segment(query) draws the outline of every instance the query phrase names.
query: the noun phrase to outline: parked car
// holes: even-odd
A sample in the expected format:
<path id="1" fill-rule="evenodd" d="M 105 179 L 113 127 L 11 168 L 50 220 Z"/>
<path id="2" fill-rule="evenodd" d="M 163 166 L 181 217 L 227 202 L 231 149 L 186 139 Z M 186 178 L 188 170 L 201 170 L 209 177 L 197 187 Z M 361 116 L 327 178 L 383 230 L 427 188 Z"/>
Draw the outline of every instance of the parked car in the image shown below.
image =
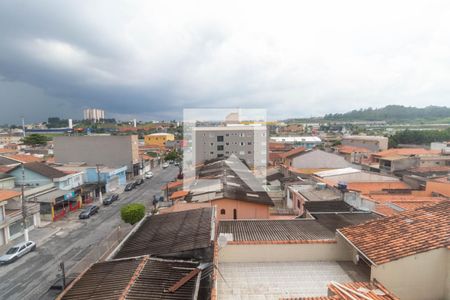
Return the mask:
<path id="1" fill-rule="evenodd" d="M 130 191 L 134 189 L 135 187 L 135 183 L 133 182 L 134 183 L 130 183 L 126 185 L 125 190 L 126 191 Z"/>
<path id="2" fill-rule="evenodd" d="M 145 173 L 145 178 L 147 179 L 151 179 L 153 177 L 153 173 L 150 171 L 149 171 Z"/>
<path id="3" fill-rule="evenodd" d="M 135 185 L 140 185 L 144 183 L 144 179 L 142 178 L 140 178 L 135 181 Z"/>
<path id="4" fill-rule="evenodd" d="M 169 163 L 166 162 L 162 164 L 162 168 L 164 169 L 168 167 L 169 167 Z"/>
<path id="5" fill-rule="evenodd" d="M 7 264 L 11 263 L 15 261 L 26 254 L 35 250 L 36 248 L 36 243 L 32 241 L 27 241 L 29 242 L 23 242 L 16 245 L 12 247 L 2 256 L 0 256 L 0 264 Z"/>
<path id="6" fill-rule="evenodd" d="M 81 213 L 80 212 L 79 219 L 87 219 L 91 216 L 95 214 L 99 211 L 99 207 L 95 205 L 94 205 L 86 207 Z"/>
<path id="7" fill-rule="evenodd" d="M 118 200 L 119 199 L 119 195 L 117 194 L 113 194 L 109 196 L 104 199 L 103 202 L 104 205 L 109 205 L 113 203 L 113 202 Z"/>
<path id="8" fill-rule="evenodd" d="M 180 166 L 180 162 L 177 161 L 173 164 L 176 166 Z"/>

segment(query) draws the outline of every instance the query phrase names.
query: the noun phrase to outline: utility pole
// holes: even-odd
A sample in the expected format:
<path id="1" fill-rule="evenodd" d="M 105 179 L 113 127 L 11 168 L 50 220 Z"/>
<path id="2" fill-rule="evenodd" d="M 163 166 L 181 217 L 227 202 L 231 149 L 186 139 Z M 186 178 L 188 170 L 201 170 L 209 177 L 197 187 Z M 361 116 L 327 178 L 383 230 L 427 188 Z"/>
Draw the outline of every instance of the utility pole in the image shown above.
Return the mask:
<path id="1" fill-rule="evenodd" d="M 28 230 L 27 221 L 26 202 L 24 190 L 25 180 L 25 174 L 24 165 L 22 162 L 21 165 L 22 177 L 21 192 L 22 212 L 23 221 L 24 233 L 24 238 L 27 243 L 29 241 Z"/>
<path id="2" fill-rule="evenodd" d="M 97 181 L 99 182 L 97 182 L 99 194 L 98 197 L 101 204 L 102 202 L 102 194 L 100 178 L 100 171 L 99 166 L 101 165 L 97 164 L 96 163 L 97 171 Z"/>

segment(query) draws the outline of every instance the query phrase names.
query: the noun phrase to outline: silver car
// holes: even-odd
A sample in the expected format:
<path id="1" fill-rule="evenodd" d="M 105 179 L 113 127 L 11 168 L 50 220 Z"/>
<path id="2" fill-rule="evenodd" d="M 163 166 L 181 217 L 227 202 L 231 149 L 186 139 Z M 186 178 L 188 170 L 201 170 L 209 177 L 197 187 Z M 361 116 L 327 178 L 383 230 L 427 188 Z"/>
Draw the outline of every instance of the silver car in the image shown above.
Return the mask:
<path id="1" fill-rule="evenodd" d="M 15 261 L 26 254 L 36 249 L 36 243 L 32 241 L 27 241 L 29 242 L 23 242 L 16 245 L 12 247 L 2 256 L 0 256 L 0 264 L 6 264 L 11 263 Z"/>

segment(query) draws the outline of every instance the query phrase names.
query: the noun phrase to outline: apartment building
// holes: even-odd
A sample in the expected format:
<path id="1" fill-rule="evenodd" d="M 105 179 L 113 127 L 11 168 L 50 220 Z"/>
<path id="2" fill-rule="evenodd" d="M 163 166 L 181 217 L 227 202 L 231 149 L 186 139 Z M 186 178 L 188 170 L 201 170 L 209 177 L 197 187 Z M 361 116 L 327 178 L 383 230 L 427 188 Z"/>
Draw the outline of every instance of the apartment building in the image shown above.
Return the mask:
<path id="1" fill-rule="evenodd" d="M 251 167 L 261 166 L 265 167 L 267 163 L 267 150 L 268 140 L 266 126 L 241 125 L 229 126 L 209 127 L 194 127 L 193 132 L 192 145 L 196 148 L 192 149 L 195 156 L 195 161 L 197 164 L 212 159 L 231 156 L 233 154 L 240 159 L 243 159 Z"/>
<path id="2" fill-rule="evenodd" d="M 161 147 L 165 147 L 166 143 L 166 142 L 175 140 L 175 138 L 174 134 L 168 133 L 155 133 L 147 135 L 144 137 L 144 141 L 145 145 L 155 145 Z"/>
<path id="3" fill-rule="evenodd" d="M 105 114 L 104 110 L 95 108 L 88 108 L 83 111 L 84 116 L 84 120 L 88 120 L 96 122 L 101 121 L 99 120 L 105 119 Z"/>

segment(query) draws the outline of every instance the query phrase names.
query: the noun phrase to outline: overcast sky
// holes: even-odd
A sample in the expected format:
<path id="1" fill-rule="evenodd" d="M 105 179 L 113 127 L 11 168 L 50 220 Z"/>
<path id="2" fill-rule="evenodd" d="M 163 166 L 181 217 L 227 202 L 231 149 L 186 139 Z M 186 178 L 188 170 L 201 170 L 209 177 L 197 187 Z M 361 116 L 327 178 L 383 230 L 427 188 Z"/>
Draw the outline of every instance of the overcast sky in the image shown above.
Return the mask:
<path id="1" fill-rule="evenodd" d="M 107 116 L 122 119 L 182 119 L 182 108 L 234 107 L 249 108 L 268 108 L 268 118 L 304 117 L 365 107 L 378 107 L 390 104 L 402 104 L 422 107 L 428 105 L 450 105 L 450 4 L 449 0 L 437 1 L 391 1 L 334 1 L 169 1 L 109 1 L 42 1 L 1 0 L 0 8 L 0 123 L 19 123 L 21 114 L 29 121 L 45 120 L 50 116 L 81 118 L 83 107 L 105 108 Z"/>

